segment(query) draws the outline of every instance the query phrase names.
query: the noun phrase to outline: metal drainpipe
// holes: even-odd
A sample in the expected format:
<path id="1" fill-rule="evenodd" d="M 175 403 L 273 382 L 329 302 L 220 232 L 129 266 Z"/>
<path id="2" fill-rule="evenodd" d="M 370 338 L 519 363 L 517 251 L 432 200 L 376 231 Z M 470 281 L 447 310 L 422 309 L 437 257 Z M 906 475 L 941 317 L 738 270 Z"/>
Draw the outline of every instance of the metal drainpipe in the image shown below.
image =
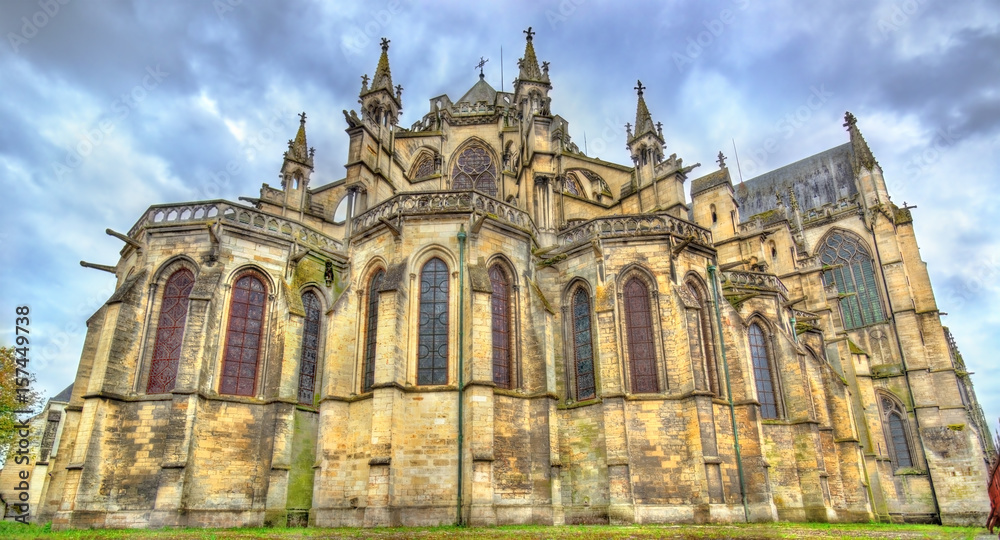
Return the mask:
<path id="1" fill-rule="evenodd" d="M 719 331 L 720 348 L 724 369 L 728 401 L 734 438 L 734 447 L 737 464 L 741 496 L 746 522 L 749 522 L 749 514 L 742 461 L 733 399 L 730 381 L 730 377 L 726 353 L 719 301 L 718 284 L 715 275 L 716 266 L 711 264 L 707 268 L 712 285 L 716 320 Z"/>
<path id="2" fill-rule="evenodd" d="M 463 525 L 462 505 L 463 501 L 463 431 L 464 409 L 463 404 L 464 366 L 464 255 L 466 236 L 464 224 L 462 224 L 457 235 L 460 250 L 459 265 L 459 309 L 458 342 L 458 461 L 457 477 L 458 479 L 457 490 L 457 525 Z"/>

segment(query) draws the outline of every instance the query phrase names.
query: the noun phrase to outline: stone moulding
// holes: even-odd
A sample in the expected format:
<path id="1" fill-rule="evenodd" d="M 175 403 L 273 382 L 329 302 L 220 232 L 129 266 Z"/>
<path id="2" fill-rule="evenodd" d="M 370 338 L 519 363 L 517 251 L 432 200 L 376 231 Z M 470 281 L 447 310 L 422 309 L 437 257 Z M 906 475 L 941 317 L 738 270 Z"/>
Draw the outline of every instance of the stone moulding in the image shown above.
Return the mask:
<path id="1" fill-rule="evenodd" d="M 713 247 L 711 231 L 667 213 L 656 213 L 654 214 L 644 214 L 595 218 L 559 233 L 557 238 L 560 244 L 566 246 L 582 240 L 589 240 L 593 238 L 606 238 L 667 234 L 683 240 L 691 238 L 693 243 L 708 247 Z"/>

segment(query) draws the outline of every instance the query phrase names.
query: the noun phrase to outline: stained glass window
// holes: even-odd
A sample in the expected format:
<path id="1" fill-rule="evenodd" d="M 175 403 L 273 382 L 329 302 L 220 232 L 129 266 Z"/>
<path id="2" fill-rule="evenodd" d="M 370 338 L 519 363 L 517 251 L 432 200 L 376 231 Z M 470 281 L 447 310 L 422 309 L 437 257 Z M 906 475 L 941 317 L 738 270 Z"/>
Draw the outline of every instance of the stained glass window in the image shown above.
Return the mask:
<path id="1" fill-rule="evenodd" d="M 699 322 L 699 330 L 697 334 L 703 356 L 702 361 L 707 379 L 708 389 L 714 394 L 719 395 L 718 373 L 716 367 L 714 352 L 714 342 L 713 338 L 709 311 L 709 307 L 700 288 L 690 281 L 687 285 L 689 290 L 698 302 L 699 306 L 698 316 Z"/>
<path id="2" fill-rule="evenodd" d="M 322 310 L 319 298 L 315 292 L 307 291 L 302 297 L 302 302 L 305 314 L 303 333 L 298 394 L 298 399 L 300 403 L 312 405 L 314 401 L 315 384 L 321 326 Z"/>
<path id="3" fill-rule="evenodd" d="M 574 174 L 570 173 L 570 174 L 565 175 L 565 191 L 573 195 L 581 196 L 581 190 L 577 182 L 576 178 Z"/>
<path id="4" fill-rule="evenodd" d="M 162 393 L 174 389 L 178 368 L 190 294 L 194 283 L 194 275 L 189 269 L 182 269 L 173 273 L 167 281 L 162 298 L 146 393 Z"/>
<path id="5" fill-rule="evenodd" d="M 898 401 L 882 394 L 881 403 L 890 446 L 891 456 L 896 464 L 896 468 L 913 466 L 912 458 L 906 425 L 905 414 L 901 405 Z"/>
<path id="6" fill-rule="evenodd" d="M 429 155 L 424 154 L 416 167 L 414 168 L 413 179 L 420 179 L 431 175 L 435 173 L 435 167 L 434 158 Z"/>
<path id="7" fill-rule="evenodd" d="M 494 197 L 498 194 L 497 181 L 497 173 L 496 166 L 489 152 L 483 147 L 479 145 L 472 145 L 462 151 L 455 163 L 452 172 L 452 187 L 456 190 L 463 190 L 474 189 Z"/>
<path id="8" fill-rule="evenodd" d="M 220 386 L 220 394 L 227 394 L 249 396 L 254 395 L 258 361 L 262 335 L 264 310 L 267 293 L 266 287 L 256 276 L 247 274 L 238 279 L 233 287 L 224 357 L 222 378 Z"/>
<path id="9" fill-rule="evenodd" d="M 502 388 L 511 388 L 511 350 L 510 285 L 506 274 L 499 264 L 495 264 L 488 270 L 492 288 L 491 303 L 492 327 L 493 382 Z"/>
<path id="10" fill-rule="evenodd" d="M 757 323 L 752 323 L 749 328 L 748 334 L 755 381 L 758 397 L 761 407 L 761 416 L 766 419 L 775 419 L 779 417 L 776 396 L 776 387 L 772 373 L 772 369 L 763 331 Z"/>
<path id="11" fill-rule="evenodd" d="M 840 297 L 840 308 L 845 329 L 852 329 L 883 321 L 885 319 L 879 294 L 876 284 L 872 257 L 855 236 L 839 232 L 835 232 L 828 236 L 820 251 L 820 258 L 823 265 L 832 267 L 823 272 L 825 285 L 835 284 Z"/>
<path id="12" fill-rule="evenodd" d="M 434 257 L 423 266 L 420 279 L 418 350 L 417 382 L 421 385 L 446 384 L 448 379 L 447 369 L 448 365 L 448 269 L 444 262 Z"/>
<path id="13" fill-rule="evenodd" d="M 372 277 L 368 292 L 367 318 L 364 363 L 364 378 L 362 391 L 368 392 L 374 384 L 377 338 L 379 295 L 384 276 L 384 271 L 380 270 Z"/>
<path id="14" fill-rule="evenodd" d="M 573 295 L 572 304 L 573 342 L 576 388 L 576 399 L 580 401 L 596 397 L 596 386 L 594 373 L 593 344 L 591 329 L 590 303 L 588 293 L 580 286 Z"/>
<path id="15" fill-rule="evenodd" d="M 648 288 L 640 278 L 632 277 L 623 287 L 628 349 L 630 359 L 631 391 L 637 393 L 654 393 L 659 391 L 656 371 L 654 337 Z"/>

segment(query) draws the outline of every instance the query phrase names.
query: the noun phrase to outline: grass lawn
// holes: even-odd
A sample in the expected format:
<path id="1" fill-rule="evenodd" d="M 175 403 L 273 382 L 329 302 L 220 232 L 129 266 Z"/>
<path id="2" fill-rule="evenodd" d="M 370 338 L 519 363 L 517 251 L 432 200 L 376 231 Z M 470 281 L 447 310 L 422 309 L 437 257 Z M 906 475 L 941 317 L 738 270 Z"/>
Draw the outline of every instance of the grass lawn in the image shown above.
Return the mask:
<path id="1" fill-rule="evenodd" d="M 109 530 L 79 530 L 52 532 L 45 526 L 0 522 L 0 539 L 118 539 L 131 538 L 165 540 L 170 539 L 212 540 L 249 539 L 307 539 L 318 538 L 351 539 L 415 539 L 428 540 L 445 538 L 538 540 L 559 539 L 691 539 L 788 539 L 807 538 L 870 539 L 925 539 L 929 540 L 958 539 L 980 540 L 995 538 L 982 528 L 963 528 L 926 525 L 778 523 L 717 525 L 556 526 L 508 526 L 489 528 L 463 528 L 457 527 L 360 529 L 346 528 L 328 529 L 304 528 Z"/>

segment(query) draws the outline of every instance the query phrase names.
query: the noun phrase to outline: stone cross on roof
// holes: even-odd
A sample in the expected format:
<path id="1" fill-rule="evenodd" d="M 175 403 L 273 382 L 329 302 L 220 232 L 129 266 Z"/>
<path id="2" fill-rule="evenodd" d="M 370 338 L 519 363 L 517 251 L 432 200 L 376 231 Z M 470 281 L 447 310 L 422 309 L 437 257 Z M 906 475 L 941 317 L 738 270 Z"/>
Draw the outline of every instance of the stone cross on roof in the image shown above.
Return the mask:
<path id="1" fill-rule="evenodd" d="M 637 86 L 633 89 L 637 90 L 638 96 L 642 97 L 643 93 L 643 90 L 646 88 L 641 84 L 641 80 L 637 80 Z"/>
<path id="2" fill-rule="evenodd" d="M 529 41 L 531 41 L 535 32 L 532 31 L 532 27 L 529 26 L 528 29 L 522 32 L 526 34 L 528 42 Z"/>
<path id="3" fill-rule="evenodd" d="M 718 156 L 717 162 L 719 165 L 720 169 L 725 168 L 725 164 L 726 156 L 721 152 L 723 151 L 719 151 Z"/>
<path id="4" fill-rule="evenodd" d="M 381 39 L 381 47 L 383 51 L 387 51 L 389 47 L 390 40 L 384 37 L 382 38 Z"/>
<path id="5" fill-rule="evenodd" d="M 480 76 L 482 77 L 484 76 L 483 72 L 483 68 L 484 66 L 489 60 L 481 56 L 481 57 L 480 61 L 476 64 L 476 66 L 480 71 Z"/>

